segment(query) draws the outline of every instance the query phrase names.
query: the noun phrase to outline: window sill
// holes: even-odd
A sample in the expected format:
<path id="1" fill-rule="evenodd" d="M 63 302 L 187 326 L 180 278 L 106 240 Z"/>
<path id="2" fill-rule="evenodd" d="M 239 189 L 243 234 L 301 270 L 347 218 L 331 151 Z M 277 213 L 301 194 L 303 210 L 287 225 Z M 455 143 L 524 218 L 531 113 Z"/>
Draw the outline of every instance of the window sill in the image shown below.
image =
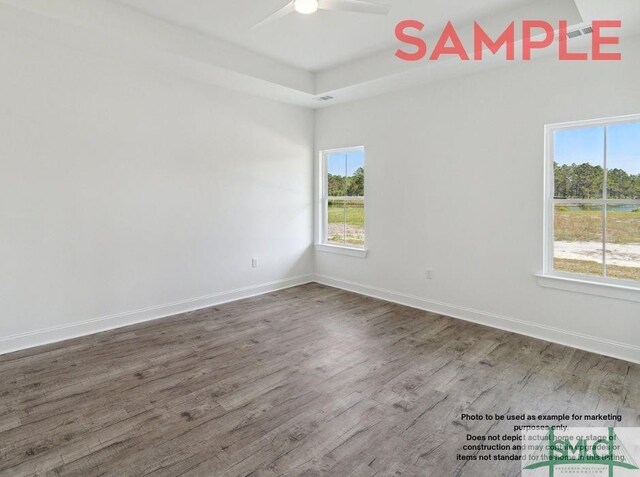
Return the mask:
<path id="1" fill-rule="evenodd" d="M 315 244 L 315 250 L 321 252 L 338 254 L 343 255 L 360 258 L 366 258 L 368 251 L 367 249 L 344 246 L 324 244 Z"/>
<path id="2" fill-rule="evenodd" d="M 543 287 L 599 296 L 624 300 L 635 302 L 640 302 L 640 287 L 628 286 L 624 284 L 603 283 L 591 280 L 562 276 L 537 274 L 536 276 L 539 285 Z"/>

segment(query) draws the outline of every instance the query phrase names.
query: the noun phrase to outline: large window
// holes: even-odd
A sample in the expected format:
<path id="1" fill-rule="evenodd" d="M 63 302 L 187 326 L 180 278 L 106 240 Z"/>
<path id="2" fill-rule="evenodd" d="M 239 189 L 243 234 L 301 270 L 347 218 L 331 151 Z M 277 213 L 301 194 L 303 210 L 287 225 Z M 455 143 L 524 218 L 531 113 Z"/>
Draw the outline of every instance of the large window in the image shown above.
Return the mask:
<path id="1" fill-rule="evenodd" d="M 322 152 L 321 159 L 322 194 L 321 201 L 321 235 L 320 240 L 322 244 L 364 249 L 365 245 L 365 153 L 362 147 L 342 149 Z"/>
<path id="2" fill-rule="evenodd" d="M 578 276 L 594 281 L 640 287 L 640 116 L 559 125 L 547 127 L 546 227 L 547 233 L 545 273 L 567 277 Z"/>

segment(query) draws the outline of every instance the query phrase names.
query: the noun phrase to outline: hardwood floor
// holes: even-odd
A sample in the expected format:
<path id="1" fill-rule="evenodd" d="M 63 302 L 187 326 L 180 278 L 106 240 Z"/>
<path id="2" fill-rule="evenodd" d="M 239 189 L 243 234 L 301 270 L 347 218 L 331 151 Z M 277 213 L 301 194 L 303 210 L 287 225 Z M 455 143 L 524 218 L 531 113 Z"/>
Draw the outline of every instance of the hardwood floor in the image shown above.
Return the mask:
<path id="1" fill-rule="evenodd" d="M 469 433 L 499 434 L 512 431 L 513 422 L 465 421 L 461 413 L 613 413 L 623 415 L 622 426 L 640 426 L 640 366 L 318 285 L 310 284 L 258 297 L 16 353 L 0 356 L 0 475 L 157 476 L 331 475 L 518 476 L 519 462 L 468 462 L 455 460 Z"/>

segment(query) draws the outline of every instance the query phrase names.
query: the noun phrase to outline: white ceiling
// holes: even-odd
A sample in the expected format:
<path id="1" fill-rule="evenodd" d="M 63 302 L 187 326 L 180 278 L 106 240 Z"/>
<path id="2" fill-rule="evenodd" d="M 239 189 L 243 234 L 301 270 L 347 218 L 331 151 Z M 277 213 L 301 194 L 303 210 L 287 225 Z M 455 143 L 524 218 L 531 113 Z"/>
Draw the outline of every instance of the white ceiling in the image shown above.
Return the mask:
<path id="1" fill-rule="evenodd" d="M 394 29 L 397 20 L 417 18 L 428 26 L 421 35 L 431 44 L 447 20 L 453 19 L 465 44 L 472 44 L 472 22 L 477 19 L 493 35 L 500 33 L 509 22 L 540 18 L 556 25 L 559 20 L 567 20 L 572 27 L 582 27 L 593 19 L 621 19 L 623 24 L 621 37 L 640 33 L 640 0 L 475 0 L 385 0 L 393 4 L 389 17 L 383 17 L 337 12 L 321 12 L 307 17 L 295 14 L 258 30 L 250 30 L 253 24 L 289 0 L 93 0 L 86 2 L 71 0 L 0 0 L 0 32 L 4 30 L 17 34 L 150 68 L 198 81 L 309 108 L 326 107 L 417 85 L 466 75 L 507 64 L 502 55 L 487 55 L 484 61 L 463 62 L 451 57 L 435 62 L 403 62 L 394 57 L 395 42 Z M 571 39 L 573 48 L 589 49 L 589 36 Z M 539 55 L 554 55 L 554 50 L 549 48 Z M 318 101 L 318 97 L 331 96 L 329 101 Z"/>
<path id="2" fill-rule="evenodd" d="M 386 16 L 359 14 L 348 12 L 320 11 L 312 15 L 292 14 L 282 19 L 254 30 L 251 26 L 287 3 L 287 0 L 112 0 L 158 18 L 240 46 L 296 67 L 315 72 L 335 67 L 350 61 L 368 56 L 395 44 L 394 29 L 398 21 L 411 18 L 418 19 L 427 25 L 440 26 L 450 20 L 462 24 L 520 5 L 530 3 L 536 0 L 370 0 L 393 5 L 390 14 Z"/>

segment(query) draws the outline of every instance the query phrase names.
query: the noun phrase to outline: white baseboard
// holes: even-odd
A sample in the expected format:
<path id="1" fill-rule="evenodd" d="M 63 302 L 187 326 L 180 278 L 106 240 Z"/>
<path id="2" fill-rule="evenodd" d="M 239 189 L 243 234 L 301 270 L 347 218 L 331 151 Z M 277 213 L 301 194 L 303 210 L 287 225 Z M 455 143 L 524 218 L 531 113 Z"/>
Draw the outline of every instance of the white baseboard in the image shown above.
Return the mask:
<path id="1" fill-rule="evenodd" d="M 318 283 L 415 308 L 448 316 L 551 342 L 635 363 L 640 363 L 640 347 L 553 327 L 529 322 L 510 317 L 422 298 L 402 293 L 320 275 L 314 275 L 314 281 Z"/>
<path id="2" fill-rule="evenodd" d="M 87 335 L 183 313 L 217 305 L 311 282 L 314 278 L 310 275 L 305 275 L 242 288 L 200 297 L 97 318 L 5 337 L 0 337 L 0 354 L 2 354 Z"/>
<path id="3" fill-rule="evenodd" d="M 16 351 L 87 335 L 209 307 L 311 282 L 315 282 L 364 295 L 455 318 L 592 352 L 640 364 L 640 347 L 548 326 L 529 322 L 505 316 L 427 299 L 407 294 L 320 275 L 305 275 L 181 301 L 102 317 L 75 323 L 0 338 L 0 354 Z"/>

